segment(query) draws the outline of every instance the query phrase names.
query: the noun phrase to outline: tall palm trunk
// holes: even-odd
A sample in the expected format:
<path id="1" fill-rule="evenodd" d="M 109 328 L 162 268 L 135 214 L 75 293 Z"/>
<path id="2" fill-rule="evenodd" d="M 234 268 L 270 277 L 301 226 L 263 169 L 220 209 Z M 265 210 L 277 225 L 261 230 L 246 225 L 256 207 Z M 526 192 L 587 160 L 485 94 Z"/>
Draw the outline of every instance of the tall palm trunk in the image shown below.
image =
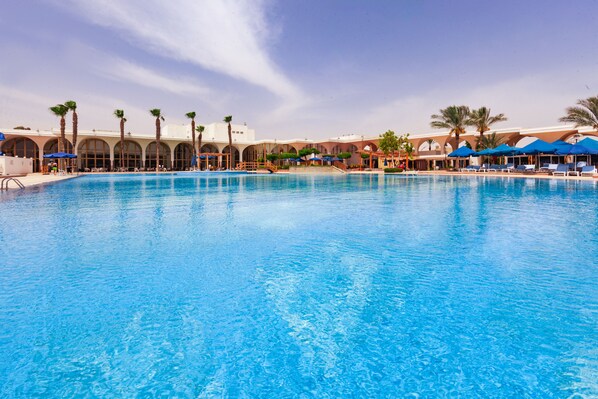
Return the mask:
<path id="1" fill-rule="evenodd" d="M 65 150 L 65 144 L 66 140 L 65 135 L 65 119 L 63 115 L 60 120 L 60 137 L 58 149 L 59 152 L 64 152 Z"/>
<path id="2" fill-rule="evenodd" d="M 204 132 L 199 132 L 198 141 L 198 149 L 197 153 L 200 154 L 201 154 L 202 140 L 202 133 Z M 199 165 L 199 160 L 198 163 Z"/>
<path id="3" fill-rule="evenodd" d="M 120 157 L 121 161 L 120 163 L 120 167 L 124 169 L 125 168 L 124 163 L 125 165 L 124 152 L 124 129 L 125 125 L 124 118 L 120 118 Z"/>
<path id="4" fill-rule="evenodd" d="M 228 170 L 233 169 L 232 165 L 233 163 L 233 159 L 232 140 L 232 136 L 231 125 L 232 124 L 228 123 L 228 128 L 229 148 L 229 161 Z"/>
<path id="5" fill-rule="evenodd" d="M 78 116 L 75 110 L 73 110 L 72 123 L 72 153 L 74 154 L 76 150 L 78 131 Z M 74 171 L 75 167 L 76 160 L 72 158 L 71 163 L 72 169 L 70 170 Z"/>
<path id="6" fill-rule="evenodd" d="M 72 120 L 72 136 L 73 154 L 75 151 L 77 142 L 78 132 L 78 116 L 76 112 L 77 111 L 73 111 Z"/>
<path id="7" fill-rule="evenodd" d="M 193 155 L 197 155 L 195 154 L 197 153 L 195 143 L 196 145 L 195 128 L 195 123 L 194 118 L 192 118 L 191 123 L 192 137 L 192 141 Z"/>
<path id="8" fill-rule="evenodd" d="M 160 119 L 158 116 L 156 119 L 156 172 L 159 172 L 159 164 L 160 144 L 160 134 L 161 130 L 160 125 Z"/>
<path id="9" fill-rule="evenodd" d="M 64 116 L 61 116 L 60 124 L 60 128 L 61 134 L 59 142 L 59 152 L 65 152 L 66 150 L 66 145 L 65 128 L 66 124 Z M 63 160 L 61 159 L 59 161 L 60 167 L 62 170 L 63 166 Z"/>

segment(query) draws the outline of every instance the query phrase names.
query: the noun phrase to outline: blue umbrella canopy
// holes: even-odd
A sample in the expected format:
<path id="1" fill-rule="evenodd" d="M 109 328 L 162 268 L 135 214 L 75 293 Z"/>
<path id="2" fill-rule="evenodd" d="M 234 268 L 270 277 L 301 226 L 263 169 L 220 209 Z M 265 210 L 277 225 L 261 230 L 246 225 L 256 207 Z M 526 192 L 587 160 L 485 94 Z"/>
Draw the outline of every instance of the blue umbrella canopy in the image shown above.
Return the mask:
<path id="1" fill-rule="evenodd" d="M 486 148 L 486 149 L 479 151 L 472 155 L 474 156 L 485 156 L 496 155 L 496 153 L 495 149 Z"/>
<path id="2" fill-rule="evenodd" d="M 589 137 L 587 137 L 577 143 L 575 144 L 580 145 L 581 145 L 587 148 L 592 149 L 598 149 L 598 140 L 593 139 Z"/>
<path id="3" fill-rule="evenodd" d="M 570 146 L 571 144 L 566 142 L 562 140 L 557 140 L 551 143 L 551 144 L 557 147 Z"/>
<path id="4" fill-rule="evenodd" d="M 58 153 L 46 154 L 43 156 L 44 158 L 57 159 L 64 159 L 77 158 L 77 155 L 63 152 L 56 152 Z"/>
<path id="5" fill-rule="evenodd" d="M 477 153 L 476 152 L 469 148 L 465 146 L 463 146 L 454 151 L 449 154 L 448 153 L 448 157 L 460 158 L 464 158 L 475 155 Z"/>
<path id="6" fill-rule="evenodd" d="M 576 145 L 572 145 L 565 147 L 563 147 L 557 150 L 556 154 L 561 155 L 593 155 L 598 154 L 598 149 L 591 149 L 579 144 L 574 144 Z"/>
<path id="7" fill-rule="evenodd" d="M 511 156 L 519 153 L 521 149 L 517 147 L 512 147 L 507 144 L 502 144 L 500 145 L 494 149 L 495 153 L 494 155 L 500 156 L 511 155 Z"/>
<path id="8" fill-rule="evenodd" d="M 546 142 L 540 139 L 533 142 L 522 148 L 521 147 L 520 153 L 528 155 L 547 154 L 554 154 L 558 148 L 552 144 Z"/>
<path id="9" fill-rule="evenodd" d="M 328 162 L 332 161 L 333 159 L 333 157 L 323 157 L 322 160 Z"/>
<path id="10" fill-rule="evenodd" d="M 4 134 L 1 132 L 0 133 L 0 141 L 2 141 L 6 139 Z"/>
<path id="11" fill-rule="evenodd" d="M 322 159 L 317 157 L 313 157 L 308 160 L 312 161 L 321 161 Z"/>

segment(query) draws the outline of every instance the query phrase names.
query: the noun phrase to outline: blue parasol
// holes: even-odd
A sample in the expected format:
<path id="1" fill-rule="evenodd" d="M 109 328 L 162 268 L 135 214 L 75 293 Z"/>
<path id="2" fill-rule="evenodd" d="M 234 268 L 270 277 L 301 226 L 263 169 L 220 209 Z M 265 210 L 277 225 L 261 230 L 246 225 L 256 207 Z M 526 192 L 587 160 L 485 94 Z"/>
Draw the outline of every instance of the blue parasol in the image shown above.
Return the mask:
<path id="1" fill-rule="evenodd" d="M 56 153 L 46 154 L 42 157 L 44 158 L 55 159 L 70 159 L 77 158 L 77 155 L 63 152 L 58 152 Z"/>
<path id="2" fill-rule="evenodd" d="M 472 156 L 476 154 L 476 152 L 469 148 L 465 146 L 463 146 L 454 151 L 449 154 L 448 153 L 448 157 L 457 158 L 466 158 Z"/>

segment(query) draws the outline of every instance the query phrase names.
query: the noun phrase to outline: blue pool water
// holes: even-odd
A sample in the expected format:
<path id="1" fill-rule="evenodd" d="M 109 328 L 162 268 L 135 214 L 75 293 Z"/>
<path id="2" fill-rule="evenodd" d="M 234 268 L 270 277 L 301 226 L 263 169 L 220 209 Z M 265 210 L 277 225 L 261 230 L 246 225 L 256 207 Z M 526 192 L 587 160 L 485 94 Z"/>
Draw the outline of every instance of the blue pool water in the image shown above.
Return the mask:
<path id="1" fill-rule="evenodd" d="M 581 398 L 598 396 L 598 184 L 586 182 L 481 177 L 273 176 L 183 174 L 159 176 L 88 176 L 40 188 L 0 194 L 0 398 L 64 397 L 105 398 L 151 397 L 310 398 L 345 397 Z"/>

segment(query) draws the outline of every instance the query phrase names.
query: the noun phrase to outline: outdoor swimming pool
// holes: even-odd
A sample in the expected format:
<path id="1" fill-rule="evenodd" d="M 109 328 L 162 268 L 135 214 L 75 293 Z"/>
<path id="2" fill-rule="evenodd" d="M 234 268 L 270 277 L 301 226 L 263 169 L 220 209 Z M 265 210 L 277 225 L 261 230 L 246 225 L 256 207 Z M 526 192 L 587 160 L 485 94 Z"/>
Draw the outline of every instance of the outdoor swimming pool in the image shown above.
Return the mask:
<path id="1" fill-rule="evenodd" d="M 479 177 L 275 176 L 183 174 L 159 176 L 87 176 L 45 187 L 0 195 L 0 398 L 59 397 L 306 397 L 486 397 L 557 398 L 598 396 L 598 185 L 590 182 Z"/>

